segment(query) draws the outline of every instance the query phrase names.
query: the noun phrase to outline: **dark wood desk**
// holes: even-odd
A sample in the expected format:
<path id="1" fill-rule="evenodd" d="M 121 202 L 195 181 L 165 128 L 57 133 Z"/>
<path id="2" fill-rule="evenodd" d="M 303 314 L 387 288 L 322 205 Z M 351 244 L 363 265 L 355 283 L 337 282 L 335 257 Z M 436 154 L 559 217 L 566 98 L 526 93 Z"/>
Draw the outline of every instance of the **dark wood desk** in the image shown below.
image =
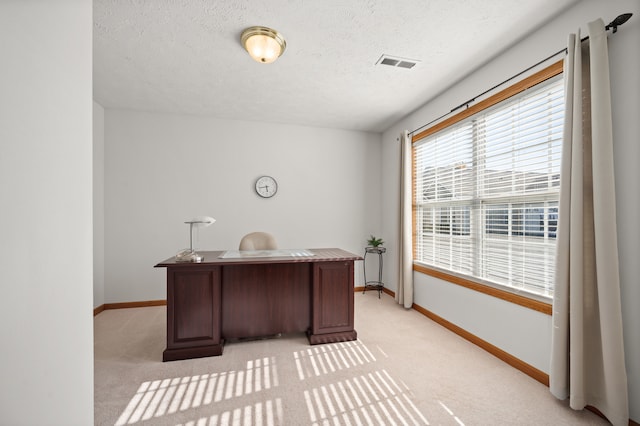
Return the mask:
<path id="1" fill-rule="evenodd" d="M 199 263 L 180 263 L 172 257 L 154 266 L 167 268 L 167 346 L 163 354 L 163 361 L 167 361 L 221 355 L 225 339 L 251 338 L 276 335 L 280 333 L 306 332 L 310 344 L 355 340 L 357 336 L 354 326 L 354 261 L 363 257 L 335 248 L 323 249 L 308 249 L 314 256 L 277 256 L 242 258 L 223 258 L 224 251 L 198 252 L 205 258 Z"/>

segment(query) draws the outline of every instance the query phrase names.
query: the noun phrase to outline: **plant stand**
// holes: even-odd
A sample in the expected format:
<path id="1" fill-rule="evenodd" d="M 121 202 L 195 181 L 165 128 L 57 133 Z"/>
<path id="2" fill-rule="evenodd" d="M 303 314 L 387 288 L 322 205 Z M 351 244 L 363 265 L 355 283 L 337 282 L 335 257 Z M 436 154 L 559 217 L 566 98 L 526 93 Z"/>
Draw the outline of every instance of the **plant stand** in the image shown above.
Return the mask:
<path id="1" fill-rule="evenodd" d="M 368 290 L 374 290 L 378 291 L 378 297 L 380 298 L 381 293 L 384 287 L 384 283 L 382 282 L 383 260 L 382 254 L 386 252 L 386 248 L 381 246 L 375 247 L 370 246 L 365 248 L 365 252 L 363 260 L 364 276 L 365 285 L 364 286 L 363 294 Z M 366 277 L 367 273 L 366 265 L 367 259 L 368 254 L 378 254 L 378 280 L 370 280 L 368 281 Z"/>

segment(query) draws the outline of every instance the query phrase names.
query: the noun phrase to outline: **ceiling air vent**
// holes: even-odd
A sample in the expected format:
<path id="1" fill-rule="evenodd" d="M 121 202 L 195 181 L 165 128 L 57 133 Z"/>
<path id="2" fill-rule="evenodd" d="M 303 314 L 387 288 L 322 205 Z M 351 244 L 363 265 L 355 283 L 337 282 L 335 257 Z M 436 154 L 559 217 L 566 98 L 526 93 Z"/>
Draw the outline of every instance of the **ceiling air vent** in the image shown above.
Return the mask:
<path id="1" fill-rule="evenodd" d="M 383 54 L 376 63 L 376 65 L 386 65 L 399 68 L 412 69 L 419 61 L 417 60 L 409 59 L 405 58 L 395 57 L 389 55 Z"/>

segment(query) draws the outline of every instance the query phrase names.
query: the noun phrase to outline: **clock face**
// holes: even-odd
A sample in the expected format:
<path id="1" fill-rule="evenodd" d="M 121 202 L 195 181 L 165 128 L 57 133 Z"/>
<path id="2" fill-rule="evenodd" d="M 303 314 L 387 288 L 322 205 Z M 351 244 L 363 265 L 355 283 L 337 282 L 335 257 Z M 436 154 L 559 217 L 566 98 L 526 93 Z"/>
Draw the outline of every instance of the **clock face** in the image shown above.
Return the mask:
<path id="1" fill-rule="evenodd" d="M 268 198 L 272 197 L 276 194 L 277 190 L 277 183 L 275 179 L 269 176 L 262 176 L 256 180 L 255 187 L 257 194 L 264 198 Z"/>

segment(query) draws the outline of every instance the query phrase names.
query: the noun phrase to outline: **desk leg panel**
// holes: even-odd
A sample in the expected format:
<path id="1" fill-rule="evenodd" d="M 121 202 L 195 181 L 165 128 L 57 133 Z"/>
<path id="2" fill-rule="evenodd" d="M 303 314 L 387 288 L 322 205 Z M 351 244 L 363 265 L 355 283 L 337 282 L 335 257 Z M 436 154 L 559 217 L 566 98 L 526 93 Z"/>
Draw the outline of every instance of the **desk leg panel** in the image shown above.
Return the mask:
<path id="1" fill-rule="evenodd" d="M 352 261 L 341 261 L 337 262 L 319 262 L 314 264 L 313 277 L 312 326 L 308 334 L 309 342 L 313 344 L 354 340 L 358 337 L 354 327 L 354 300 L 353 277 L 354 270 Z"/>
<path id="2" fill-rule="evenodd" d="M 167 348 L 162 355 L 164 361 L 216 355 L 221 355 L 222 351 L 220 307 L 221 301 L 221 272 L 219 267 L 197 269 L 175 268 L 168 268 L 167 275 Z"/>

